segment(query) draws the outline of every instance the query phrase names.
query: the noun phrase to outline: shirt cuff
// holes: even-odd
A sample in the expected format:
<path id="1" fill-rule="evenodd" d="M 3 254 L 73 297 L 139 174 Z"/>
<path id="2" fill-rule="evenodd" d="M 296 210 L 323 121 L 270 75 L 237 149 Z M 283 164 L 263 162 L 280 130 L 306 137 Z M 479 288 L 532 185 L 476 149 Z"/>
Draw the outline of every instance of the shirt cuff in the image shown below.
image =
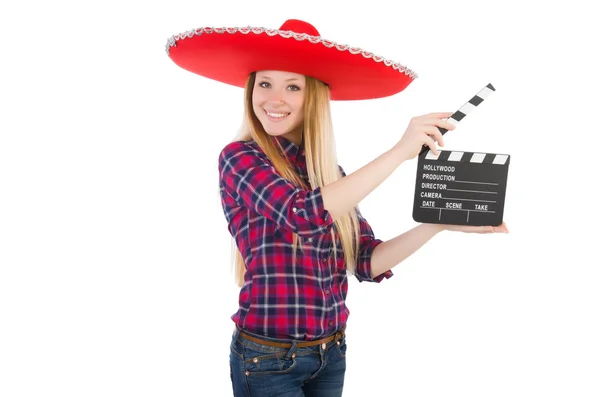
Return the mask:
<path id="1" fill-rule="evenodd" d="M 361 247 L 361 251 L 359 257 L 357 265 L 356 277 L 360 283 L 364 281 L 380 283 L 383 279 L 388 279 L 393 276 L 393 272 L 389 270 L 375 277 L 371 277 L 371 262 L 372 254 L 376 246 L 384 242 L 382 240 L 378 239 L 374 239 L 365 246 Z"/>

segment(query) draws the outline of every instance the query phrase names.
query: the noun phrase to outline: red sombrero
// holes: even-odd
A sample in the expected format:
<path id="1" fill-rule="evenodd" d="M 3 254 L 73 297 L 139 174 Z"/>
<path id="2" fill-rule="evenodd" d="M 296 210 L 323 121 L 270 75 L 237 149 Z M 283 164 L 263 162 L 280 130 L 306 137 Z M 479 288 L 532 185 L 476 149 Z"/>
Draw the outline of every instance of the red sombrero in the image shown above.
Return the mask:
<path id="1" fill-rule="evenodd" d="M 234 27 L 213 28 L 203 27 L 173 36 L 167 41 L 166 50 L 169 57 L 179 66 L 186 70 L 211 79 L 235 86 L 244 87 L 249 73 L 260 70 L 282 70 L 314 77 L 329 85 L 332 100 L 357 100 L 379 98 L 395 94 L 405 89 L 417 76 L 414 72 L 406 67 L 361 49 L 339 44 L 322 38 L 314 26 L 301 20 L 289 19 L 278 29 L 271 29 L 251 27 L 240 28 Z"/>

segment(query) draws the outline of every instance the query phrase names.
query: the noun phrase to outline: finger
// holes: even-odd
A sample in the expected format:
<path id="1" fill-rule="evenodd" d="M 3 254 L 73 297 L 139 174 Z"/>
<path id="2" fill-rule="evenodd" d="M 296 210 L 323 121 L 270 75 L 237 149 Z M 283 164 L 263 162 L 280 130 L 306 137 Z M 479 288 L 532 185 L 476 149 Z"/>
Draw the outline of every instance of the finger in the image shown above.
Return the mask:
<path id="1" fill-rule="evenodd" d="M 415 117 L 412 118 L 418 120 L 423 121 L 429 119 L 436 120 L 440 120 L 449 118 L 455 112 L 435 112 Z"/>
<path id="2" fill-rule="evenodd" d="M 433 135 L 440 146 L 444 146 L 444 141 L 442 133 L 438 128 L 435 128 L 433 132 Z"/>
<path id="3" fill-rule="evenodd" d="M 444 142 L 442 133 L 441 132 L 437 127 L 433 126 L 425 126 L 423 130 L 427 135 L 431 136 L 434 140 L 438 142 L 440 146 L 444 146 Z"/>
<path id="4" fill-rule="evenodd" d="M 478 226 L 458 225 L 454 225 L 449 228 L 449 230 L 459 231 L 465 233 L 476 233 L 480 234 L 485 233 L 490 233 L 492 229 L 488 226 Z"/>
<path id="5" fill-rule="evenodd" d="M 502 224 L 498 226 L 494 226 L 493 228 L 495 233 L 509 233 L 508 229 L 505 223 L 503 221 Z"/>
<path id="6" fill-rule="evenodd" d="M 442 120 L 438 122 L 438 126 L 447 130 L 452 130 L 456 129 L 456 125 L 450 122 L 443 120 Z"/>
<path id="7" fill-rule="evenodd" d="M 443 119 L 448 118 L 454 114 L 454 112 L 436 112 L 432 113 L 429 113 L 427 116 L 439 119 Z"/>
<path id="8" fill-rule="evenodd" d="M 430 136 L 426 136 L 424 140 L 425 141 L 424 144 L 430 148 L 433 153 L 437 156 L 439 155 L 439 152 L 436 146 L 435 142 Z"/>
<path id="9" fill-rule="evenodd" d="M 445 120 L 435 119 L 430 119 L 431 123 L 432 124 L 440 128 L 442 128 L 448 130 L 452 130 L 456 129 L 456 125 L 450 122 Z"/>
<path id="10" fill-rule="evenodd" d="M 474 226 L 473 229 L 474 232 L 482 234 L 488 234 L 493 233 L 493 227 L 491 226 Z"/>
<path id="11" fill-rule="evenodd" d="M 455 125 L 448 121 L 436 118 L 426 118 L 418 120 L 424 125 L 430 125 L 435 126 L 442 129 L 448 130 L 452 130 L 456 129 L 456 125 Z"/>

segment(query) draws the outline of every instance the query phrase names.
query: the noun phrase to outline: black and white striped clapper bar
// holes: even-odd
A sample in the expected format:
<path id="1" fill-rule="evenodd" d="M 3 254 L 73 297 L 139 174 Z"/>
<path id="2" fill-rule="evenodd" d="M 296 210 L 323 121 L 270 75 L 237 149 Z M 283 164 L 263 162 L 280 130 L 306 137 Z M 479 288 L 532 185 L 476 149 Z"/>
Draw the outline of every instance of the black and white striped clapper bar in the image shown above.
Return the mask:
<path id="1" fill-rule="evenodd" d="M 418 160 L 413 211 L 413 218 L 416 222 L 428 223 L 481 226 L 486 225 L 495 225 L 502 224 L 510 155 L 502 154 L 440 150 L 438 157 L 426 146 L 418 156 Z M 495 89 L 489 84 L 447 120 L 455 124 L 485 99 Z"/>

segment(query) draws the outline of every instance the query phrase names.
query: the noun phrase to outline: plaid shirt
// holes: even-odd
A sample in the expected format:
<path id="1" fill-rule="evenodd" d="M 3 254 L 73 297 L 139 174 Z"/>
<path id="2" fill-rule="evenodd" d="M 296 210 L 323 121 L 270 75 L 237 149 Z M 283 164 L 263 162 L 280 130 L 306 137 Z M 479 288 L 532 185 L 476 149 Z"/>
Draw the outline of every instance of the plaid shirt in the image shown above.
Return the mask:
<path id="1" fill-rule="evenodd" d="M 332 238 L 329 232 L 334 225 L 331 217 L 324 207 L 320 189 L 302 190 L 280 176 L 267 157 L 254 141 L 236 141 L 225 146 L 219 156 L 220 196 L 229 231 L 234 238 L 246 264 L 245 280 L 239 295 L 239 309 L 231 318 L 241 328 L 254 333 L 270 337 L 303 340 L 317 339 L 331 334 L 345 325 L 350 312 L 345 303 L 348 287 L 348 282 L 340 239 L 336 236 L 338 262 L 334 262 Z M 360 252 L 355 275 L 359 281 L 378 282 L 393 275 L 390 270 L 372 279 L 370 273 L 370 260 L 373 249 L 383 241 L 376 239 L 369 225 L 359 212 L 360 228 Z M 308 183 L 304 149 L 282 137 L 273 137 L 280 141 L 297 172 Z M 293 231 L 299 235 L 300 241 L 297 249 L 296 266 L 292 265 Z"/>

